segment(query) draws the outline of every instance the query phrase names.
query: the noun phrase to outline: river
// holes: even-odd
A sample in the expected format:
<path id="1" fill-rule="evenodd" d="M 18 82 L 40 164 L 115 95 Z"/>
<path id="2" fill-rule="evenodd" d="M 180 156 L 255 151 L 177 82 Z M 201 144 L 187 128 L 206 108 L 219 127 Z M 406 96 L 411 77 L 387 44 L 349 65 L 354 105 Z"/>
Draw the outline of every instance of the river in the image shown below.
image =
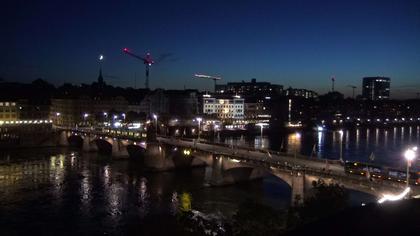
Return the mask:
<path id="1" fill-rule="evenodd" d="M 94 153 L 82 153 L 79 149 L 63 148 L 43 148 L 39 149 L 3 150 L 0 155 L 0 225 L 3 235 L 25 235 L 34 232 L 46 235 L 58 234 L 110 234 L 114 235 L 131 233 L 140 234 L 170 232 L 170 227 L 165 219 L 174 215 L 181 209 L 192 209 L 208 214 L 212 214 L 222 217 L 230 217 L 246 199 L 250 199 L 277 209 L 286 209 L 290 204 L 290 188 L 282 181 L 274 177 L 223 187 L 204 187 L 204 168 L 162 172 L 145 172 L 139 162 L 131 160 L 113 160 L 109 157 Z M 340 151 L 340 141 L 343 146 L 343 158 L 347 160 L 367 160 L 372 151 L 375 156 L 374 162 L 399 167 L 404 165 L 401 154 L 408 145 L 419 145 L 419 126 L 387 129 L 366 129 L 344 130 L 342 137 L 339 131 L 295 133 L 266 137 L 221 137 L 219 141 L 227 143 L 267 148 L 275 150 L 285 149 L 289 152 L 298 152 L 309 155 L 315 146 L 314 158 L 323 158 L 338 159 Z M 355 204 L 375 200 L 366 194 L 351 192 L 350 203 Z"/>

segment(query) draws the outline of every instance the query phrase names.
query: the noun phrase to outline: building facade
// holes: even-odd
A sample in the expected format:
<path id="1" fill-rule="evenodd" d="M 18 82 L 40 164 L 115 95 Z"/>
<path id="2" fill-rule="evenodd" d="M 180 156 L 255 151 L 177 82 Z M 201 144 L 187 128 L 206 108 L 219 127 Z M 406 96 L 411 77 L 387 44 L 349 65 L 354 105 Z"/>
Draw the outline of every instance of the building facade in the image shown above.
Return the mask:
<path id="1" fill-rule="evenodd" d="M 298 89 L 289 87 L 289 88 L 284 91 L 284 94 L 285 96 L 300 97 L 308 99 L 310 98 L 314 98 L 318 97 L 318 94 L 315 92 L 311 90 L 303 89 Z"/>
<path id="2" fill-rule="evenodd" d="M 3 121 L 14 121 L 19 119 L 19 110 L 16 102 L 6 101 L 0 101 L 0 120 Z"/>
<path id="3" fill-rule="evenodd" d="M 273 94 L 282 94 L 283 90 L 283 85 L 278 85 L 272 84 L 268 82 L 257 82 L 256 79 L 252 79 L 251 82 L 244 82 L 246 81 L 238 82 L 230 82 L 224 85 L 216 85 L 215 90 L 215 94 L 231 94 L 243 96 L 248 95 L 253 95 L 253 96 L 261 94 L 264 95 L 269 96 Z"/>
<path id="4" fill-rule="evenodd" d="M 235 120 L 244 118 L 244 99 L 239 96 L 235 96 L 230 98 L 216 98 L 206 94 L 207 95 L 203 95 L 203 114 L 208 115 L 213 115 L 222 120 Z"/>
<path id="5" fill-rule="evenodd" d="M 367 77 L 363 78 L 363 84 L 362 95 L 364 99 L 369 100 L 385 100 L 389 99 L 390 95 L 390 83 L 391 79 L 387 77 Z"/>

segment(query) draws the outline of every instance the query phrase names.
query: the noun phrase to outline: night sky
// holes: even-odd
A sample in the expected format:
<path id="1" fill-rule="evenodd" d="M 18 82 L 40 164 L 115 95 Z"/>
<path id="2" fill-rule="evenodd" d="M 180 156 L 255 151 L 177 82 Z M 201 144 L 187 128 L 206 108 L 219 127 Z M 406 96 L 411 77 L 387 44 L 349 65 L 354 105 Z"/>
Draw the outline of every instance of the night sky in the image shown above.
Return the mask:
<path id="1" fill-rule="evenodd" d="M 7 0 L 0 5 L 0 76 L 8 81 L 29 82 L 40 77 L 57 85 L 67 82 L 76 83 L 89 83 L 96 80 L 99 68 L 98 55 L 104 54 L 103 70 L 107 84 L 122 86 L 134 86 L 134 79 L 136 74 L 138 88 L 144 84 L 144 67 L 140 62 L 122 53 L 122 48 L 127 47 L 139 55 L 149 51 L 155 59 L 161 58 L 160 62 L 151 68 L 151 87 L 211 89 L 212 81 L 193 79 L 192 74 L 199 73 L 222 76 L 224 82 L 256 79 L 294 87 L 311 89 L 323 93 L 329 91 L 331 75 L 336 77 L 336 89 L 348 95 L 352 92 L 348 85 L 361 86 L 361 78 L 365 76 L 387 76 L 392 78 L 391 91 L 393 98 L 415 97 L 415 93 L 420 90 L 420 1 L 384 0 L 319 1 L 315 0 L 265 1 L 261 0 L 163 1 L 75 1 L 37 1 Z"/>

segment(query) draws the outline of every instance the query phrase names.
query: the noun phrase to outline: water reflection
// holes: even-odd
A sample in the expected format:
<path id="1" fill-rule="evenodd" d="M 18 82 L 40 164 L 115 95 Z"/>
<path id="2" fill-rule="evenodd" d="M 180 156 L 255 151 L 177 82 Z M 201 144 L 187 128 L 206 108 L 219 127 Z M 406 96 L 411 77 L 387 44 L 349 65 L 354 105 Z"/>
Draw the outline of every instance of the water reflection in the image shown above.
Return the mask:
<path id="1" fill-rule="evenodd" d="M 375 154 L 378 163 L 399 167 L 403 165 L 401 158 L 401 153 L 404 148 L 409 145 L 419 145 L 420 130 L 420 126 L 409 126 L 407 127 L 393 127 L 391 134 L 391 129 L 383 128 L 376 128 L 373 130 L 369 128 L 360 128 L 343 130 L 343 135 L 338 131 L 313 131 L 297 133 L 293 132 L 286 134 L 282 134 L 271 137 L 269 136 L 265 137 L 267 144 L 266 148 L 278 151 L 283 150 L 289 153 L 301 153 L 310 156 L 314 155 L 320 158 L 338 159 L 340 155 L 340 143 L 343 143 L 343 158 L 346 160 L 363 160 L 367 161 L 371 153 Z M 260 136 L 252 137 L 242 136 L 240 137 L 221 137 L 218 141 L 235 145 L 239 145 L 260 148 L 260 145 L 254 145 L 259 143 Z M 312 153 L 315 149 L 316 154 Z M 285 139 L 285 145 L 282 144 Z M 392 142 L 392 146 L 388 145 Z"/>
<path id="2" fill-rule="evenodd" d="M 139 183 L 138 192 L 138 200 L 139 208 L 138 210 L 141 218 L 143 218 L 148 214 L 149 204 L 149 195 L 148 195 L 146 182 L 147 182 L 146 178 L 141 178 Z"/>

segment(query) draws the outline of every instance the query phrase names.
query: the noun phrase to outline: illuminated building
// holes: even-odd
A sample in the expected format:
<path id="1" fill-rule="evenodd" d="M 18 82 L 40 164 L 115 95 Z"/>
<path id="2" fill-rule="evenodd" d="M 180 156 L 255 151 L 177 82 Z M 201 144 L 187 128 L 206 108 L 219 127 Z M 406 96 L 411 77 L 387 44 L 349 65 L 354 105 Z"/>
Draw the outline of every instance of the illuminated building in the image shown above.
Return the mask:
<path id="1" fill-rule="evenodd" d="M 390 95 L 390 78 L 384 77 L 365 77 L 364 79 L 363 77 L 363 82 L 362 95 L 364 99 L 371 100 L 385 100 L 389 99 Z"/>
<path id="2" fill-rule="evenodd" d="M 223 120 L 234 119 L 244 119 L 244 99 L 239 96 L 234 96 L 231 98 L 216 98 L 206 94 L 203 97 L 203 114 L 210 115 L 214 115 L 218 118 Z"/>
<path id="3" fill-rule="evenodd" d="M 1 101 L 0 104 L 0 120 L 5 121 L 14 121 L 18 119 L 19 111 L 18 113 L 18 108 L 16 104 L 16 102 L 5 101 Z"/>
<path id="4" fill-rule="evenodd" d="M 235 94 L 243 96 L 247 95 L 251 95 L 253 96 L 261 94 L 266 95 L 277 94 L 281 94 L 283 90 L 283 86 L 282 85 L 278 85 L 272 84 L 268 82 L 257 82 L 256 79 L 252 79 L 251 82 L 244 82 L 246 81 L 238 82 L 230 82 L 224 85 L 216 85 L 215 90 L 216 94 Z"/>

